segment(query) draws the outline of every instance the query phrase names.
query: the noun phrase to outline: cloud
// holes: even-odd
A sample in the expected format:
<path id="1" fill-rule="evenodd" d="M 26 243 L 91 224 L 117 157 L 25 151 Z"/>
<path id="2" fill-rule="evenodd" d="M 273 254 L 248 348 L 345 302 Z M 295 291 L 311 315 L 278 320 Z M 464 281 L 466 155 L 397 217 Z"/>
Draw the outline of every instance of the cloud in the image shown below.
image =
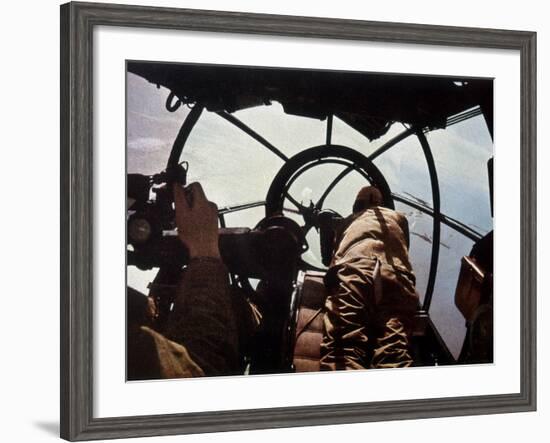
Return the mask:
<path id="1" fill-rule="evenodd" d="M 162 140 L 157 138 L 147 137 L 140 137 L 129 140 L 127 144 L 128 154 L 131 155 L 130 151 L 142 151 L 147 152 L 153 154 L 160 151 L 166 151 L 166 148 L 170 146 L 170 145 L 166 140 Z"/>

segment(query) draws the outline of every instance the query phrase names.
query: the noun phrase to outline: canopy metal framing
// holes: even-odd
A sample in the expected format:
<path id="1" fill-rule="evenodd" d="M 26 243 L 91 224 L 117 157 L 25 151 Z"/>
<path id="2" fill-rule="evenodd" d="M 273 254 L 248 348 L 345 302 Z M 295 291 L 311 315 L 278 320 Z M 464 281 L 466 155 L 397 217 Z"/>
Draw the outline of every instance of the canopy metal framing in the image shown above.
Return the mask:
<path id="1" fill-rule="evenodd" d="M 432 249 L 428 279 L 422 310 L 429 312 L 436 280 L 439 257 L 441 229 L 441 223 L 473 241 L 482 238 L 482 234 L 472 228 L 449 216 L 441 213 L 440 190 L 436 167 L 429 143 L 425 135 L 431 129 L 424 127 L 410 127 L 393 137 L 366 157 L 371 161 L 382 155 L 413 134 L 417 137 L 424 155 L 429 174 L 432 197 L 432 207 L 420 204 L 408 198 L 396 193 L 392 193 L 393 199 L 433 218 Z M 169 165 L 178 162 L 188 137 L 193 128 L 199 119 L 203 108 L 197 103 L 186 117 L 173 145 Z M 252 138 L 275 155 L 285 163 L 289 158 L 282 151 L 235 116 L 225 111 L 215 113 Z M 219 212 L 220 226 L 226 227 L 225 215 L 231 213 L 265 205 L 265 200 L 221 208 Z M 356 169 L 351 164 L 345 169 L 333 180 L 325 190 L 316 205 L 320 208 L 329 194 L 345 176 Z M 480 108 L 475 108 L 448 118 L 448 126 L 467 120 L 481 114 Z M 333 115 L 327 116 L 326 137 L 327 146 L 331 144 L 333 133 Z M 287 197 L 298 209 L 301 205 L 287 193 Z"/>

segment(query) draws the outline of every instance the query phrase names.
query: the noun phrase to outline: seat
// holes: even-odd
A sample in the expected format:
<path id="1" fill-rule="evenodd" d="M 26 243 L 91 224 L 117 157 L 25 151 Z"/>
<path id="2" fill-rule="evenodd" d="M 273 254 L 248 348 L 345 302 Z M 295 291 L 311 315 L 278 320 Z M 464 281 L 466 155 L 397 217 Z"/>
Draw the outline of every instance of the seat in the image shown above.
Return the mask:
<path id="1" fill-rule="evenodd" d="M 312 372 L 320 370 L 320 347 L 323 336 L 323 328 L 324 306 L 325 300 L 328 294 L 323 281 L 324 273 L 313 271 L 308 271 L 305 274 L 298 296 L 298 307 L 297 313 L 293 363 L 296 372 Z"/>

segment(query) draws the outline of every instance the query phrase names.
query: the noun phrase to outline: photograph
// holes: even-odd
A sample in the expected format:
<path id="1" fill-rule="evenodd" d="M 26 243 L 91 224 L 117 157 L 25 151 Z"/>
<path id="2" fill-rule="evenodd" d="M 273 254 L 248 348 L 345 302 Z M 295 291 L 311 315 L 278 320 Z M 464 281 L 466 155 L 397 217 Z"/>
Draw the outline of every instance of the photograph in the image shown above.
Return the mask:
<path id="1" fill-rule="evenodd" d="M 126 317 L 119 320 L 126 325 L 126 381 L 222 376 L 244 376 L 349 370 L 385 370 L 432 366 L 493 364 L 493 106 L 494 78 L 292 68 L 281 66 L 245 66 L 127 59 L 126 64 L 126 271 Z"/>
<path id="2" fill-rule="evenodd" d="M 512 413 L 537 410 L 537 161 L 537 30 L 514 22 L 501 27 L 488 9 L 485 21 L 414 20 L 401 15 L 354 15 L 322 14 L 319 8 L 294 12 L 207 9 L 98 3 L 69 3 L 60 7 L 60 436 L 68 441 L 209 433 L 386 422 L 393 429 L 397 422 Z M 380 426 L 382 439 L 389 428 Z"/>

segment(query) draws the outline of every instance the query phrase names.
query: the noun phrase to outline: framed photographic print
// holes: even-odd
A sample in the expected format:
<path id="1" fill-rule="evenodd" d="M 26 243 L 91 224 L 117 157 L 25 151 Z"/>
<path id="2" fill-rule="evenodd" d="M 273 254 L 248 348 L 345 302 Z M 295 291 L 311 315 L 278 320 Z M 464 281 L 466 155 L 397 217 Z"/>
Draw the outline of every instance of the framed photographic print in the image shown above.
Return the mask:
<path id="1" fill-rule="evenodd" d="M 535 207 L 535 33 L 526 32 L 69 2 L 61 7 L 61 288 L 61 437 L 71 440 L 160 435 L 526 411 L 536 408 L 535 335 L 536 212 Z"/>

